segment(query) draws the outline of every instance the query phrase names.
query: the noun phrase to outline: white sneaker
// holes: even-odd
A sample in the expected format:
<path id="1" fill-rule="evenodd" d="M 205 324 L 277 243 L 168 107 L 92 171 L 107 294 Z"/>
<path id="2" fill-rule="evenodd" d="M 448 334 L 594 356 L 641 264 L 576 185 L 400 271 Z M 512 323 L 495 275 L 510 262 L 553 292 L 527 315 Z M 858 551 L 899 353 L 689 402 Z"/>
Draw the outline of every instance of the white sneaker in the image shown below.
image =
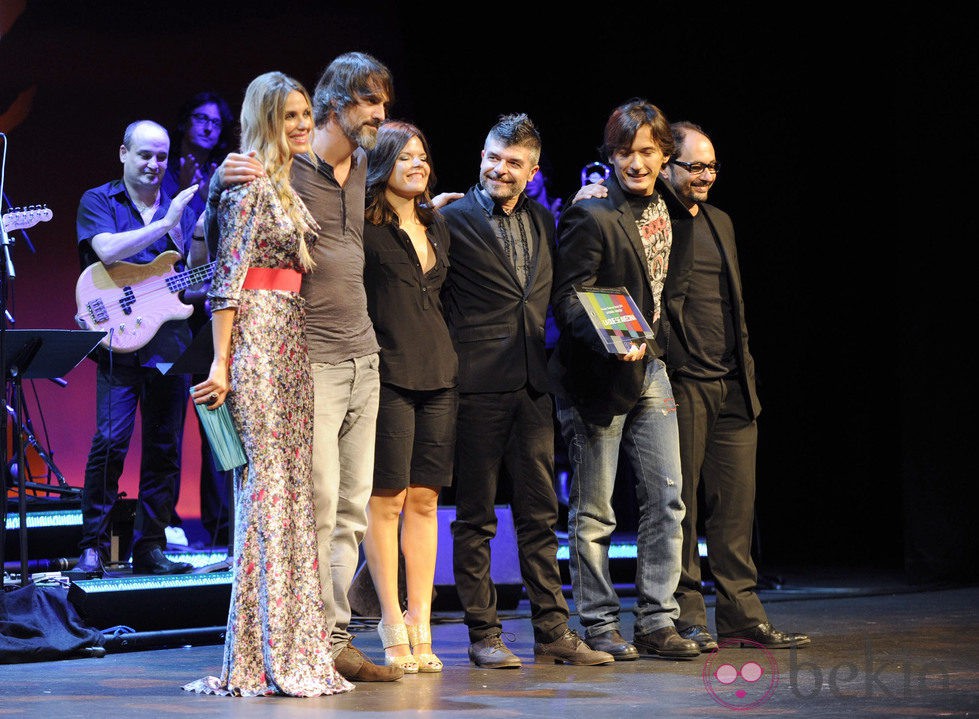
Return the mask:
<path id="1" fill-rule="evenodd" d="M 165 527 L 165 536 L 168 545 L 173 544 L 173 545 L 188 546 L 188 540 L 182 527 Z"/>

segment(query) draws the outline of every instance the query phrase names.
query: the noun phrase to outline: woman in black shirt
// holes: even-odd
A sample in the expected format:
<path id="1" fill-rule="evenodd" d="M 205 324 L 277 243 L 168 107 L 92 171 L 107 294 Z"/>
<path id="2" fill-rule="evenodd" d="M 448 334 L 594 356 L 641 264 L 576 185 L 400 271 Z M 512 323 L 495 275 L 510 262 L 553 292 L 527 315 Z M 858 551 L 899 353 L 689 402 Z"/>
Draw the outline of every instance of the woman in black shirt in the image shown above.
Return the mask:
<path id="1" fill-rule="evenodd" d="M 428 144 L 420 130 L 407 122 L 389 121 L 379 129 L 376 148 L 369 153 L 365 230 L 365 282 L 369 311 L 380 347 L 380 395 L 376 435 L 374 487 L 368 507 L 368 527 L 362 544 L 381 608 L 378 631 L 385 649 L 385 664 L 397 664 L 407 673 L 442 671 L 442 663 L 432 651 L 430 621 L 438 534 L 437 505 L 440 488 L 451 484 L 458 396 L 456 391 L 457 359 L 442 313 L 440 293 L 448 267 L 448 231 L 440 215 L 431 205 L 430 187 L 435 183 Z M 399 518 L 407 589 L 407 611 L 402 614 L 399 593 Z"/>

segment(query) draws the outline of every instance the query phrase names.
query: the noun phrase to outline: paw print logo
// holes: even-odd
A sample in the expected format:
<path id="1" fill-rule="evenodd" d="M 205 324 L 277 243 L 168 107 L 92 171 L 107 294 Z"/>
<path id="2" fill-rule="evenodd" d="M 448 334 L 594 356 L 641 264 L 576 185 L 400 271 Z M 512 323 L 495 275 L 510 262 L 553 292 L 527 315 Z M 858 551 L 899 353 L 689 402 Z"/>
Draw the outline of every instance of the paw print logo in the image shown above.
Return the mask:
<path id="1" fill-rule="evenodd" d="M 716 703 L 733 710 L 748 710 L 759 706 L 770 698 L 778 685 L 779 676 L 777 661 L 761 644 L 745 639 L 729 639 L 719 641 L 718 649 L 712 652 L 706 659 L 702 675 L 706 690 Z M 722 655 L 721 649 L 744 647 L 735 653 L 727 652 Z"/>

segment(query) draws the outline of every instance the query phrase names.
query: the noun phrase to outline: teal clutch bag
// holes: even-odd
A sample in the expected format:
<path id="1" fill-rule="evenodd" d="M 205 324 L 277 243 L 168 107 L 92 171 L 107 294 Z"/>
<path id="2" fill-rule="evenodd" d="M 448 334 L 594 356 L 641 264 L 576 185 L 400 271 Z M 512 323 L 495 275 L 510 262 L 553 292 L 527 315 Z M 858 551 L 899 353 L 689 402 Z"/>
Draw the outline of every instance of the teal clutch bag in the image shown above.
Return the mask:
<path id="1" fill-rule="evenodd" d="M 247 459 L 239 436 L 232 420 L 228 406 L 226 402 L 214 410 L 208 409 L 206 404 L 194 404 L 207 440 L 211 448 L 215 464 L 218 469 L 223 471 L 233 469 L 247 463 Z"/>

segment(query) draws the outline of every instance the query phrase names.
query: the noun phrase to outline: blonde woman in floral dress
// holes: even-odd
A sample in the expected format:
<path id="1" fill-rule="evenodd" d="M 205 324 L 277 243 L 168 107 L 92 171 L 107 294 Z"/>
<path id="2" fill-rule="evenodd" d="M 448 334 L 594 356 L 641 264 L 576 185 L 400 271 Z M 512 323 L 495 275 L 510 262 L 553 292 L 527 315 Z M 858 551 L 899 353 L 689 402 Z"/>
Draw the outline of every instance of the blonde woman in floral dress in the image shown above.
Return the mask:
<path id="1" fill-rule="evenodd" d="M 246 91 L 241 112 L 242 152 L 253 151 L 265 169 L 265 176 L 224 190 L 219 207 L 220 235 L 217 264 L 210 292 L 215 355 L 208 378 L 192 389 L 193 400 L 216 408 L 226 400 L 249 461 L 235 473 L 234 577 L 221 676 L 201 679 L 183 687 L 189 691 L 238 696 L 270 695 L 315 696 L 345 692 L 354 688 L 334 668 L 319 583 L 310 480 L 313 392 L 306 342 L 304 301 L 299 294 L 302 273 L 313 267 L 309 251 L 317 225 L 288 181 L 294 155 L 308 152 L 313 131 L 310 96 L 298 82 L 279 72 L 269 72 L 253 80 Z"/>

